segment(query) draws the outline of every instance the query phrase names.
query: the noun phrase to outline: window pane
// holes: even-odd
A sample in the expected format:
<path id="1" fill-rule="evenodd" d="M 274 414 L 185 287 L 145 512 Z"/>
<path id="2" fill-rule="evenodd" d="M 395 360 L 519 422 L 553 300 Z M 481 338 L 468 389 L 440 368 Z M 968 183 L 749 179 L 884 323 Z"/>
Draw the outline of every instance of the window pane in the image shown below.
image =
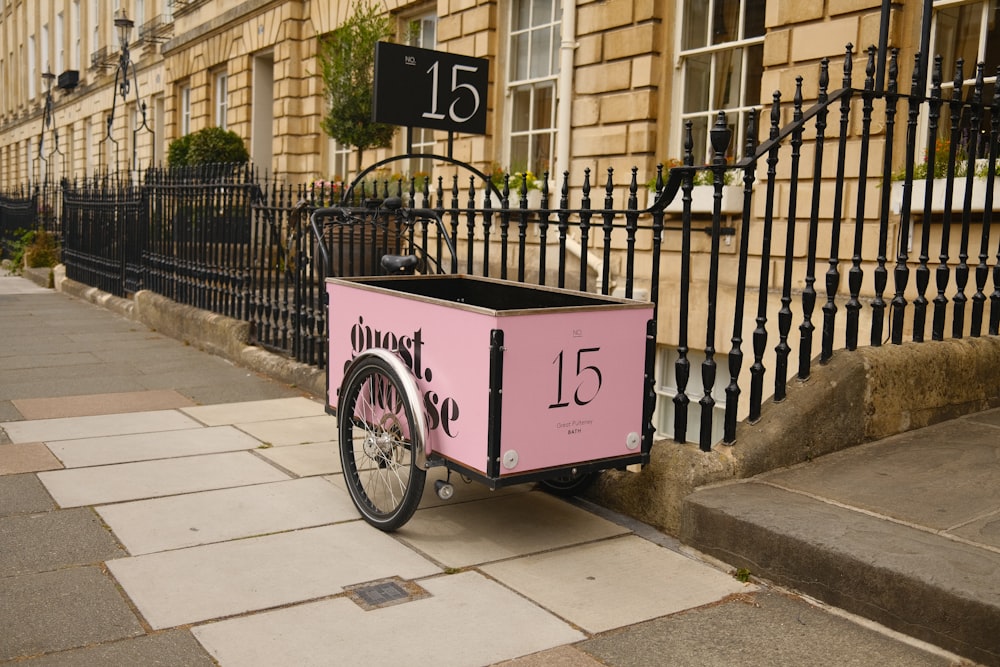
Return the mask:
<path id="1" fill-rule="evenodd" d="M 705 116 L 692 119 L 693 152 L 695 165 L 704 164 L 708 162 L 706 158 L 707 153 L 708 133 L 708 118 Z"/>
<path id="2" fill-rule="evenodd" d="M 530 77 L 535 78 L 545 77 L 550 74 L 549 66 L 551 53 L 551 33 L 549 29 L 534 30 L 530 33 L 532 41 L 531 46 L 531 60 Z"/>
<path id="3" fill-rule="evenodd" d="M 684 113 L 708 110 L 708 94 L 711 65 L 711 54 L 705 54 L 685 58 Z"/>
<path id="4" fill-rule="evenodd" d="M 745 10 L 744 29 L 743 38 L 759 37 L 765 35 L 765 8 L 766 4 L 765 0 L 747 0 Z"/>
<path id="5" fill-rule="evenodd" d="M 982 8 L 982 4 L 975 4 L 944 8 L 937 11 L 937 50 L 942 56 L 942 77 L 946 82 L 954 78 L 956 62 L 960 58 L 964 59 L 964 76 L 970 79 L 970 72 L 974 72 L 974 64 L 977 60 Z"/>
<path id="6" fill-rule="evenodd" d="M 550 128 L 554 126 L 554 88 L 550 85 L 536 88 L 535 93 L 535 99 L 534 120 L 533 127 L 537 129 L 544 128 Z"/>
<path id="7" fill-rule="evenodd" d="M 528 170 L 533 172 L 539 179 L 543 173 L 550 171 L 551 167 L 552 145 L 552 135 L 547 133 L 534 136 L 535 146 L 533 158 L 528 165 Z"/>
<path id="8" fill-rule="evenodd" d="M 733 41 L 738 38 L 740 0 L 716 0 L 713 13 L 712 44 L 718 44 Z"/>
<path id="9" fill-rule="evenodd" d="M 510 167 L 512 171 L 522 170 L 524 166 L 528 164 L 528 136 L 518 136 L 511 139 L 511 156 Z"/>
<path id="10" fill-rule="evenodd" d="M 530 127 L 531 109 L 530 105 L 531 99 L 531 88 L 522 88 L 514 91 L 513 96 L 512 119 L 512 131 L 517 132 L 529 131 Z"/>
<path id="11" fill-rule="evenodd" d="M 526 4 L 533 4 L 532 25 L 539 25 L 549 23 L 553 21 L 553 11 L 554 7 L 553 0 L 534 0 Z"/>
<path id="12" fill-rule="evenodd" d="M 523 30 L 529 28 L 531 24 L 530 20 L 531 12 L 531 4 L 530 0 L 523 0 L 516 2 L 513 11 L 513 30 Z"/>
<path id="13" fill-rule="evenodd" d="M 988 12 L 988 18 L 987 35 L 984 59 L 986 67 L 986 75 L 989 76 L 995 74 L 997 66 L 1000 65 L 1000 25 L 997 24 L 1000 22 L 1000 0 L 991 0 Z"/>
<path id="14" fill-rule="evenodd" d="M 741 98 L 740 93 L 742 73 L 742 49 L 734 49 L 716 53 L 716 88 L 713 99 L 713 109 L 722 109 L 735 107 L 741 105 Z"/>
<path id="15" fill-rule="evenodd" d="M 528 79 L 528 63 L 529 33 L 513 36 L 512 46 L 511 79 L 515 81 Z"/>
<path id="16" fill-rule="evenodd" d="M 761 101 L 761 74 L 763 70 L 763 45 L 756 45 L 746 48 L 746 89 L 742 103 L 744 105 L 758 105 Z"/>
<path id="17" fill-rule="evenodd" d="M 705 46 L 708 27 L 708 9 L 710 5 L 706 0 L 685 0 L 683 9 L 682 36 L 682 50 L 688 50 Z"/>

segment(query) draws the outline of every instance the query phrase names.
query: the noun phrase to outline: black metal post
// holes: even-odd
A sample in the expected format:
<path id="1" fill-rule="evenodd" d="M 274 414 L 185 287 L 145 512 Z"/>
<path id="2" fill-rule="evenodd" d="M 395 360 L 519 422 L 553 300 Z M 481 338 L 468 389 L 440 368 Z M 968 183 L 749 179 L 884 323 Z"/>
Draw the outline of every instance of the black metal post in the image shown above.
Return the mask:
<path id="1" fill-rule="evenodd" d="M 888 32 L 891 15 L 891 0 L 882 0 L 879 37 L 877 67 L 875 86 L 875 90 L 879 93 L 884 91 L 886 67 L 886 60 L 888 45 Z"/>

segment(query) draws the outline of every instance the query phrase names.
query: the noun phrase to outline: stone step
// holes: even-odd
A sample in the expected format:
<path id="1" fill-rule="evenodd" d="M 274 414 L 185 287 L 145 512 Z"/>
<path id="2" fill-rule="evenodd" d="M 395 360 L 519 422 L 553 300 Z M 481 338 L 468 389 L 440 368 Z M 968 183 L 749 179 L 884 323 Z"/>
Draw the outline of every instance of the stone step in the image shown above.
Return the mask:
<path id="1" fill-rule="evenodd" d="M 746 568 L 752 576 L 768 580 L 984 664 L 1000 665 L 1000 553 L 869 513 L 822 500 L 760 481 L 754 481 L 703 488 L 685 498 L 680 539 L 691 547 L 738 568 Z"/>

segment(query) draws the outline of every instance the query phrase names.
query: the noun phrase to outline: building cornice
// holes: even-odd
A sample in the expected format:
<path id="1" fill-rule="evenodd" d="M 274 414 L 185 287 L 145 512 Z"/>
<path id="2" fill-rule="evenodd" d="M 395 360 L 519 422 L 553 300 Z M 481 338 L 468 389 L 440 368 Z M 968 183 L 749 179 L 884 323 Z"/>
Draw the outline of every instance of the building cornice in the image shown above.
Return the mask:
<path id="1" fill-rule="evenodd" d="M 222 31 L 239 20 L 262 13 L 272 7 L 282 4 L 280 0 L 248 0 L 240 5 L 217 16 L 191 30 L 170 39 L 163 44 L 161 54 L 165 57 L 190 45 L 214 33 Z"/>

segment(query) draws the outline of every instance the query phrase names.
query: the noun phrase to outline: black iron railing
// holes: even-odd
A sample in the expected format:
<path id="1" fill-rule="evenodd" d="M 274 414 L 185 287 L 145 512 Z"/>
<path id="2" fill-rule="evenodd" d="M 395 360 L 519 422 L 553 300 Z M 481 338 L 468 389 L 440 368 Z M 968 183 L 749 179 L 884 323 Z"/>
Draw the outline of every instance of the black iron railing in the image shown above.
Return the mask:
<path id="1" fill-rule="evenodd" d="M 586 170 L 576 182 L 563 172 L 553 189 L 546 173 L 537 192 L 515 174 L 495 184 L 487 174 L 444 157 L 436 159 L 442 172 L 425 178 L 375 177 L 405 155 L 374 165 L 353 184 L 282 185 L 263 181 L 248 168 L 218 167 L 202 172 L 149 171 L 140 185 L 112 185 L 101 182 L 67 186 L 63 203 L 67 274 L 117 294 L 149 288 L 184 303 L 252 322 L 257 342 L 310 364 L 325 365 L 326 325 L 323 278 L 377 271 L 380 237 L 360 236 L 363 225 L 325 225 L 326 263 L 308 219 L 316 208 L 347 207 L 366 220 L 365 200 L 400 196 L 406 206 L 433 208 L 458 251 L 449 271 L 649 299 L 657 303 L 658 342 L 675 350 L 672 436 L 711 448 L 723 399 L 723 442 L 733 442 L 738 421 L 759 419 L 764 401 L 784 399 L 790 373 L 802 379 L 840 348 L 996 334 L 1000 325 L 1000 238 L 991 230 L 1000 120 L 1000 92 L 986 100 L 985 73 L 980 65 L 970 86 L 959 66 L 952 93 L 943 94 L 940 65 L 933 66 L 926 95 L 915 70 L 909 94 L 899 92 L 899 65 L 895 52 L 888 57 L 885 90 L 876 89 L 877 55 L 873 47 L 860 57 L 865 71 L 861 87 L 854 87 L 855 52 L 846 48 L 841 87 L 829 91 L 829 62 L 819 66 L 816 99 L 806 106 L 801 77 L 789 103 L 775 92 L 765 121 L 755 115 L 740 160 L 729 160 L 731 131 L 723 113 L 712 130 L 712 164 L 694 166 L 689 132 L 684 166 L 658 172 L 652 201 L 645 206 L 637 169 L 620 182 L 612 170 L 599 175 Z M 741 175 L 742 208 L 731 214 L 721 208 L 727 172 Z M 711 174 L 712 209 L 702 214 L 693 207 L 696 175 Z M 693 351 L 699 351 L 700 390 L 692 390 Z M 397 213 L 378 213 L 389 227 Z"/>

